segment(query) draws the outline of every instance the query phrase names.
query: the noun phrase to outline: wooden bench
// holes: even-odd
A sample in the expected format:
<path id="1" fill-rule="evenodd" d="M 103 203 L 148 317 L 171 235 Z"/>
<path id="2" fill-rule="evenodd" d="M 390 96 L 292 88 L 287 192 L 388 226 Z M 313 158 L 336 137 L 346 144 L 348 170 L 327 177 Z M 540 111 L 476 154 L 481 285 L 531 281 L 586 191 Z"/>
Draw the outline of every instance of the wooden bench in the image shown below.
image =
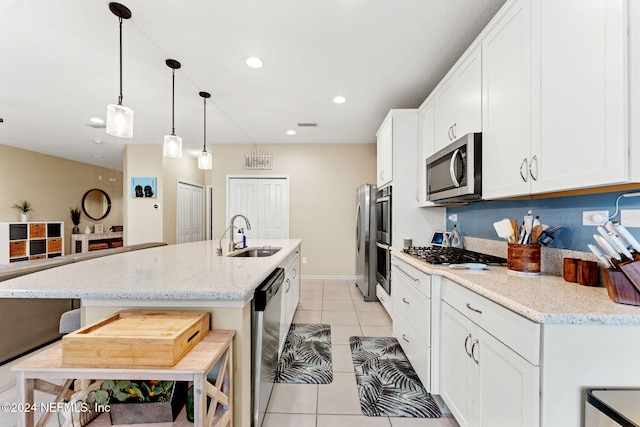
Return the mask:
<path id="1" fill-rule="evenodd" d="M 175 365 L 171 367 L 155 367 L 133 366 L 108 368 L 62 365 L 62 344 L 57 344 L 15 365 L 11 369 L 16 372 L 17 408 L 31 407 L 34 403 L 34 390 L 55 394 L 55 403 L 60 402 L 71 395 L 69 388 L 75 379 L 81 380 L 120 379 L 193 381 L 194 407 L 194 427 L 225 427 L 233 425 L 232 413 L 233 413 L 232 391 L 233 377 L 233 344 L 234 331 L 220 330 L 213 330 Z M 18 427 L 33 427 L 35 420 L 35 410 L 18 411 Z M 207 380 L 207 375 L 219 361 L 222 361 L 214 385 Z M 53 413 L 45 412 L 38 420 L 36 426 L 45 426 Z M 64 379 L 61 385 L 52 384 L 44 379 Z M 207 397 L 212 398 L 207 408 Z"/>

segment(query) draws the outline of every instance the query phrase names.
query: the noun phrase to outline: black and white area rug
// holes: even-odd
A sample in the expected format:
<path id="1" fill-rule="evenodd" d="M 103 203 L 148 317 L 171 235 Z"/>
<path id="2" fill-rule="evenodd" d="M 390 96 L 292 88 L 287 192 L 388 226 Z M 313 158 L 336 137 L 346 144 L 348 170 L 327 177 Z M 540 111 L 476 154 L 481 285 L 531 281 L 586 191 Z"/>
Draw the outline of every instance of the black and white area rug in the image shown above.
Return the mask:
<path id="1" fill-rule="evenodd" d="M 286 339 L 276 372 L 275 383 L 314 384 L 330 384 L 333 380 L 332 358 L 331 351 L 331 330 L 329 324 L 292 324 Z"/>
<path id="2" fill-rule="evenodd" d="M 391 337 L 356 337 L 350 337 L 350 344 L 361 408 L 364 415 L 369 416 L 409 417 L 422 418 L 439 418 L 442 414 L 436 403 L 423 386 L 397 340 Z"/>

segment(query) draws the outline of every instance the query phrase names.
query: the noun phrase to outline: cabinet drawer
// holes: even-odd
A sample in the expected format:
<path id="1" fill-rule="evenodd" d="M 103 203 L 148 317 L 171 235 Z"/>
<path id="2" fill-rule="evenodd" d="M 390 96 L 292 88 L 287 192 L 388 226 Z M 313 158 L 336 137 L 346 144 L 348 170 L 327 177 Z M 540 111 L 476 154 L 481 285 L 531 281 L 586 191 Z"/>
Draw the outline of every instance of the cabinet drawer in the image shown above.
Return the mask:
<path id="1" fill-rule="evenodd" d="M 431 300 L 422 294 L 412 285 L 407 280 L 403 274 L 400 273 L 395 275 L 394 286 L 392 294 L 394 321 L 399 314 L 403 315 L 412 327 L 417 331 L 419 336 L 425 343 L 430 344 L 430 329 Z"/>
<path id="2" fill-rule="evenodd" d="M 25 241 L 13 241 L 8 244 L 10 245 L 9 246 L 10 258 L 19 257 L 23 257 L 27 255 L 27 242 Z"/>
<path id="3" fill-rule="evenodd" d="M 394 317 L 393 324 L 393 335 L 398 341 L 423 385 L 427 391 L 431 392 L 430 375 L 430 348 L 419 336 L 403 315 L 401 314 Z"/>
<path id="4" fill-rule="evenodd" d="M 394 257 L 392 260 L 392 267 L 396 268 L 395 276 L 397 276 L 399 271 L 407 280 L 410 283 L 419 291 L 424 295 L 429 298 L 431 297 L 431 276 L 426 274 L 405 262 Z"/>
<path id="5" fill-rule="evenodd" d="M 47 252 L 51 253 L 52 252 L 61 252 L 62 250 L 62 239 L 60 238 L 53 238 L 47 240 Z"/>
<path id="6" fill-rule="evenodd" d="M 45 238 L 46 236 L 46 224 L 44 223 L 32 223 L 34 224 L 29 224 L 29 238 L 32 239 L 36 239 Z"/>
<path id="7" fill-rule="evenodd" d="M 468 318 L 533 364 L 539 366 L 540 348 L 540 325 L 525 318 L 447 279 L 443 279 L 442 299 Z"/>

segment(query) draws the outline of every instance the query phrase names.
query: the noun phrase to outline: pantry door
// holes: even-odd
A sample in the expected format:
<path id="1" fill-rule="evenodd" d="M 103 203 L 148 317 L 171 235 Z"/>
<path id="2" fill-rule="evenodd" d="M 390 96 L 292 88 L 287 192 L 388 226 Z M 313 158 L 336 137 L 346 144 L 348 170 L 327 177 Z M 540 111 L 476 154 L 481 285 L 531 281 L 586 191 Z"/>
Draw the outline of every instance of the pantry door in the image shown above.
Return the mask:
<path id="1" fill-rule="evenodd" d="M 186 243 L 204 240 L 204 188 L 201 186 L 178 181 L 177 194 L 177 210 L 176 214 L 177 230 L 176 243 Z"/>
<path id="2" fill-rule="evenodd" d="M 289 178 L 280 176 L 276 177 L 252 177 L 234 176 L 228 177 L 227 194 L 227 207 L 226 224 L 228 225 L 231 217 L 236 214 L 242 214 L 248 216 L 252 229 L 247 231 L 243 219 L 236 219 L 235 223 L 236 227 L 245 228 L 246 239 L 289 239 Z"/>

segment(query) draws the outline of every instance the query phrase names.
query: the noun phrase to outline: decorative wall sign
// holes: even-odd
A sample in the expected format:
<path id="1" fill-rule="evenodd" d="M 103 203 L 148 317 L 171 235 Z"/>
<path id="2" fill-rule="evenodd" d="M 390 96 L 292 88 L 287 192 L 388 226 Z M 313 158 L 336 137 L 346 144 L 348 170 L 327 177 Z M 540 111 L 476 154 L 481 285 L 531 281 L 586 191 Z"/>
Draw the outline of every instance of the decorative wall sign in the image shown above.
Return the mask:
<path id="1" fill-rule="evenodd" d="M 244 156 L 244 169 L 257 169 L 268 170 L 272 169 L 272 155 L 260 149 L 257 149 L 249 153 Z"/>
<path id="2" fill-rule="evenodd" d="M 138 198 L 156 198 L 157 188 L 157 178 L 153 177 L 133 177 L 131 180 L 131 197 Z"/>

